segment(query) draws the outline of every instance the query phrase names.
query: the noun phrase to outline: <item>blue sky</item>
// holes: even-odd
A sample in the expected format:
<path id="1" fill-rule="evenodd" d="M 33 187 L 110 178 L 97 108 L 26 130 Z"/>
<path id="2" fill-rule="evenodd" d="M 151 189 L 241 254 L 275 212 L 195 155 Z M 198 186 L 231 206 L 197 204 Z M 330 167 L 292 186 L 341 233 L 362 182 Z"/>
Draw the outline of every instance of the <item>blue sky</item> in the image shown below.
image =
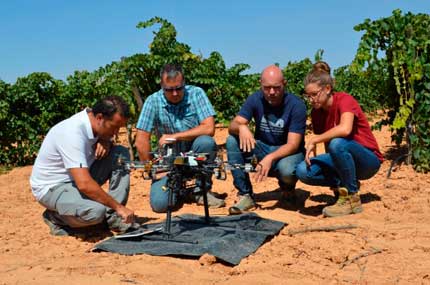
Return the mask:
<path id="1" fill-rule="evenodd" d="M 373 20 L 392 15 L 392 10 L 399 8 L 404 12 L 410 11 L 414 13 L 430 13 L 430 0 L 369 0 L 351 1 L 343 0 L 307 1 L 267 0 L 261 1 L 241 0 L 219 1 L 189 0 L 175 1 L 139 0 L 70 1 L 60 0 L 3 0 L 0 5 L 0 79 L 13 84 L 18 77 L 25 76 L 32 72 L 43 71 L 48 72 L 55 78 L 63 80 L 76 70 L 85 70 L 92 71 L 124 56 L 147 52 L 154 28 L 144 30 L 136 28 L 136 24 L 156 16 L 162 17 L 174 24 L 178 32 L 178 40 L 191 46 L 193 52 L 202 54 L 206 57 L 213 51 L 220 52 L 228 66 L 238 63 L 246 63 L 251 65 L 249 72 L 260 72 L 265 66 L 277 62 L 282 67 L 290 61 L 300 60 L 306 57 L 312 58 L 318 49 L 324 49 L 324 59 L 334 68 L 350 63 L 355 54 L 361 35 L 353 30 L 354 26 L 369 18 Z"/>

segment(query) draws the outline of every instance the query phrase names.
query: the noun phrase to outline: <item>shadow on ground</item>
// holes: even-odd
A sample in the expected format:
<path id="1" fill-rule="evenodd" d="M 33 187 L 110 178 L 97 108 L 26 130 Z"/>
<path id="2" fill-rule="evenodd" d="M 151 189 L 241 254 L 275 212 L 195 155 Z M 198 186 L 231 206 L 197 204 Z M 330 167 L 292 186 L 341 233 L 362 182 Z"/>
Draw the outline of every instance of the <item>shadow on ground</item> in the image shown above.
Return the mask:
<path id="1" fill-rule="evenodd" d="M 113 235 L 113 234 L 105 222 L 97 225 L 91 226 L 84 228 L 73 229 L 70 233 L 70 236 L 72 236 L 83 241 L 88 242 L 97 242 L 106 238 L 114 236 Z M 142 225 L 156 219 L 157 218 L 140 217 L 136 217 L 136 222 Z"/>
<path id="2" fill-rule="evenodd" d="M 259 202 L 276 201 L 275 205 L 264 207 L 259 206 L 261 209 L 268 210 L 279 208 L 290 211 L 297 211 L 305 206 L 305 201 L 310 197 L 310 192 L 299 188 L 295 189 L 295 197 L 286 199 L 283 195 L 282 191 L 279 188 L 274 190 L 261 193 L 255 194 L 255 199 L 257 203 Z"/>
<path id="3" fill-rule="evenodd" d="M 255 195 L 255 199 L 257 203 L 262 202 L 273 201 L 277 202 L 273 205 L 266 207 L 259 205 L 260 208 L 266 210 L 271 210 L 279 208 L 290 211 L 297 211 L 303 215 L 314 216 L 318 216 L 322 214 L 322 209 L 329 205 L 333 205 L 336 201 L 334 195 L 324 194 L 320 194 L 312 196 L 311 195 L 310 191 L 298 188 L 295 191 L 296 197 L 292 199 L 283 199 L 282 192 L 279 188 L 277 189 L 256 194 Z M 382 199 L 378 194 L 370 193 L 361 194 L 360 197 L 363 204 L 369 203 L 375 201 L 379 201 Z M 323 204 L 305 207 L 305 203 L 307 199 L 309 199 L 314 202 L 322 203 Z"/>

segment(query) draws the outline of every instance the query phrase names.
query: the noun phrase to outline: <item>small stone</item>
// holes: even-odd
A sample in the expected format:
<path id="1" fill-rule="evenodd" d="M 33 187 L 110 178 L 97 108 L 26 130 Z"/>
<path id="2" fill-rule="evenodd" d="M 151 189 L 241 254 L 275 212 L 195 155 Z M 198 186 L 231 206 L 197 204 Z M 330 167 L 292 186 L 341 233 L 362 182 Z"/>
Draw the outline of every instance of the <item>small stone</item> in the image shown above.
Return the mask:
<path id="1" fill-rule="evenodd" d="M 217 262 L 216 256 L 210 255 L 206 253 L 207 254 L 202 255 L 199 259 L 199 261 L 200 265 L 204 266 L 211 265 Z"/>

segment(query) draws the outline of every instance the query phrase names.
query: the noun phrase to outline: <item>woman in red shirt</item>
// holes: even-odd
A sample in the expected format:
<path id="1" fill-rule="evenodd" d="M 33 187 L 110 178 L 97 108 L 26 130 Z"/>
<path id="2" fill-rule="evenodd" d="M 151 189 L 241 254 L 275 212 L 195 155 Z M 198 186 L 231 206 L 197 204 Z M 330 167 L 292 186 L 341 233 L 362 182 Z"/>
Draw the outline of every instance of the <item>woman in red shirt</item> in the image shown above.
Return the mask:
<path id="1" fill-rule="evenodd" d="M 297 166 L 296 173 L 298 178 L 305 184 L 331 187 L 339 197 L 336 203 L 323 209 L 324 216 L 333 217 L 362 212 L 361 200 L 359 194 L 359 180 L 369 179 L 377 173 L 383 158 L 375 138 L 372 133 L 366 117 L 357 101 L 349 94 L 334 91 L 334 81 L 330 74 L 330 68 L 326 62 L 318 62 L 313 65 L 313 70 L 307 75 L 304 81 L 305 91 L 305 97 L 312 105 L 312 124 L 315 135 L 307 141 L 305 160 Z M 316 146 L 319 142 L 325 144 L 326 153 L 311 158 L 311 154 L 316 154 Z"/>

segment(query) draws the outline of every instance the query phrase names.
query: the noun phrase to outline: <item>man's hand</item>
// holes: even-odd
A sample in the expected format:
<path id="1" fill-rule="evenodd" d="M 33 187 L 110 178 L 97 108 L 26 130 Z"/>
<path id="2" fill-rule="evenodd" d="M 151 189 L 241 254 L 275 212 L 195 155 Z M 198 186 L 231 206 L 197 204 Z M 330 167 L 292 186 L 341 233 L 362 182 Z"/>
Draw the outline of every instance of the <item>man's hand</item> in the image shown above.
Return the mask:
<path id="1" fill-rule="evenodd" d="M 126 207 L 121 205 L 121 206 L 116 209 L 117 214 L 122 218 L 125 223 L 129 224 L 133 223 L 135 219 L 134 212 Z"/>
<path id="2" fill-rule="evenodd" d="M 258 163 L 255 170 L 256 170 L 254 177 L 255 182 L 259 182 L 264 180 L 268 175 L 272 165 L 273 161 L 269 156 L 266 156 Z"/>
<path id="3" fill-rule="evenodd" d="M 110 141 L 106 141 L 100 140 L 96 143 L 95 150 L 95 157 L 98 161 L 99 160 L 105 157 L 109 154 L 110 151 L 112 146 L 112 142 Z"/>
<path id="4" fill-rule="evenodd" d="M 158 143 L 160 148 L 161 148 L 165 145 L 167 144 L 171 144 L 173 142 L 170 140 L 174 139 L 176 140 L 175 136 L 173 135 L 175 134 L 163 134 L 160 138 Z"/>
<path id="5" fill-rule="evenodd" d="M 239 135 L 240 149 L 245 152 L 250 152 L 253 148 L 254 150 L 255 146 L 256 142 L 252 133 L 249 129 L 247 125 L 240 125 L 239 128 Z"/>

